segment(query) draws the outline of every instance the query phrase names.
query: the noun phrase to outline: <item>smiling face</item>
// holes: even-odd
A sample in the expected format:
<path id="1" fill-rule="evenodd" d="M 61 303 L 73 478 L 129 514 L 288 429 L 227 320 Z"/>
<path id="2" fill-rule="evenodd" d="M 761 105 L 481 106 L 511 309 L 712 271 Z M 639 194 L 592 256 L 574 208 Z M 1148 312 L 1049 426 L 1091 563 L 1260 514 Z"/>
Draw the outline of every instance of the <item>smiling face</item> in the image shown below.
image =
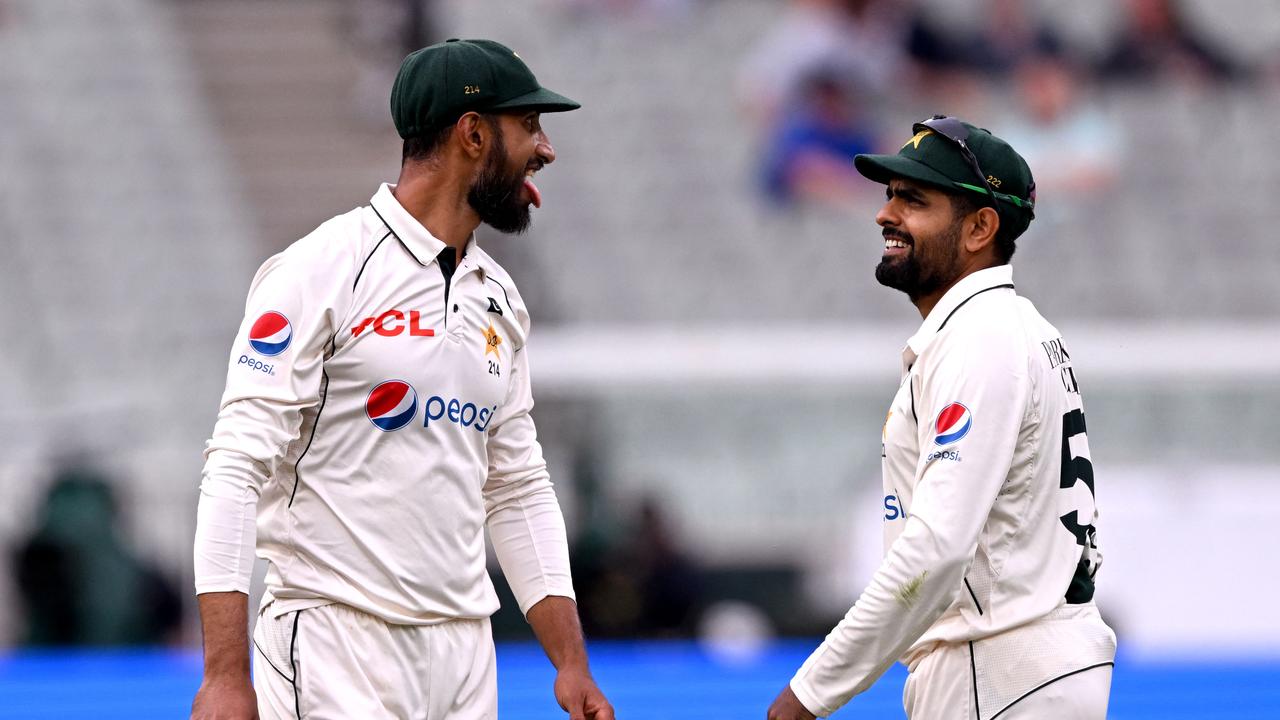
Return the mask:
<path id="1" fill-rule="evenodd" d="M 915 303 L 924 298 L 942 294 L 964 274 L 965 265 L 962 259 L 961 235 L 963 218 L 956 217 L 950 197 L 942 191 L 906 179 L 892 179 L 886 190 L 887 201 L 877 215 L 876 222 L 881 226 L 885 244 L 884 254 L 874 274 L 881 284 L 903 291 Z"/>
<path id="2" fill-rule="evenodd" d="M 540 124 L 540 113 L 536 111 L 521 111 L 496 115 L 496 120 L 488 122 L 493 135 L 488 155 L 468 193 L 468 202 L 483 222 L 502 232 L 523 233 L 531 223 L 530 205 L 541 207 L 541 194 L 532 179 L 535 172 L 555 160 L 555 152 Z"/>

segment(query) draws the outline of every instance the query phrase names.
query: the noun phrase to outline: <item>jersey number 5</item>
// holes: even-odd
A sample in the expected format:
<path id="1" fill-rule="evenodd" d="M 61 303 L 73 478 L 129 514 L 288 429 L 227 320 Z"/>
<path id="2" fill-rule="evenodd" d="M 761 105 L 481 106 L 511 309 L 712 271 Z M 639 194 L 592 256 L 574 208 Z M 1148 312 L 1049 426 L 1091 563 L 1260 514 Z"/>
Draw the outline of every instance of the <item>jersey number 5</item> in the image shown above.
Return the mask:
<path id="1" fill-rule="evenodd" d="M 1073 535 L 1082 548 L 1081 557 L 1066 593 L 1066 602 L 1075 604 L 1084 603 L 1092 599 L 1094 592 L 1094 577 L 1101 562 L 1096 543 L 1096 530 L 1093 524 L 1096 516 L 1093 501 L 1096 496 L 1093 469 L 1088 449 L 1085 420 L 1082 410 L 1076 408 L 1063 416 L 1063 432 L 1060 488 L 1076 496 L 1076 484 L 1083 483 L 1088 489 L 1091 508 L 1086 518 L 1080 518 L 1080 509 L 1074 509 L 1059 517 L 1063 525 Z M 1077 438 L 1076 443 L 1078 450 L 1073 451 L 1073 438 Z"/>

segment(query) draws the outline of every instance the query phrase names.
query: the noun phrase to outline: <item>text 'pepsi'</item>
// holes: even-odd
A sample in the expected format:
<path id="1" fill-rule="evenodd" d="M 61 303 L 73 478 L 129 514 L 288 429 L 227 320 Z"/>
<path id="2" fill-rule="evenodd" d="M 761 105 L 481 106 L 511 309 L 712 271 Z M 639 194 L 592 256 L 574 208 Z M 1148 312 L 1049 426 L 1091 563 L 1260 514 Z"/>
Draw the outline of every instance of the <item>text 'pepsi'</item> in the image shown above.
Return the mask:
<path id="1" fill-rule="evenodd" d="M 246 355 L 241 355 L 236 365 L 245 365 L 250 369 L 255 371 L 262 372 L 268 375 L 274 376 L 274 365 L 264 363 L 259 360 L 251 358 Z"/>

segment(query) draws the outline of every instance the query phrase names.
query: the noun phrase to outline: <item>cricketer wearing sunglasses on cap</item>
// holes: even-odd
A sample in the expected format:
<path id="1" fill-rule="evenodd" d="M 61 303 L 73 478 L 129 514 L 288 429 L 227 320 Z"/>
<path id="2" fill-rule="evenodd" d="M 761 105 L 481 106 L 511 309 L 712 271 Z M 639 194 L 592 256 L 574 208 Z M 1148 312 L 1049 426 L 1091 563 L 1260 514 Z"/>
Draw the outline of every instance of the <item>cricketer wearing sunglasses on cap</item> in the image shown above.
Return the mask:
<path id="1" fill-rule="evenodd" d="M 902 350 L 901 381 L 881 432 L 884 558 L 862 595 L 780 692 L 767 714 L 768 720 L 807 720 L 832 714 L 899 660 L 910 670 L 903 697 L 907 716 L 913 720 L 1057 719 L 1103 720 L 1108 703 L 1116 639 L 1092 600 L 1100 563 L 1093 473 L 1077 371 L 1062 335 L 1015 288 L 1010 263 L 1018 240 L 1035 217 L 1035 186 L 1029 166 L 1012 147 L 985 129 L 937 115 L 916 125 L 897 155 L 857 155 L 854 163 L 862 175 L 886 186 L 886 201 L 875 217 L 884 246 L 874 277 L 883 285 L 905 293 L 924 320 Z"/>
<path id="2" fill-rule="evenodd" d="M 533 178 L 556 159 L 542 116 L 577 109 L 578 103 L 541 86 L 525 62 L 510 48 L 490 40 L 449 40 L 406 56 L 390 91 L 391 118 L 403 141 L 399 181 L 380 185 L 367 205 L 335 217 L 263 264 L 250 286 L 244 321 L 233 346 L 225 393 L 206 455 L 194 546 L 195 576 L 204 640 L 205 673 L 191 712 L 199 720 L 306 718 L 317 720 L 494 720 L 497 716 L 497 668 L 489 618 L 499 605 L 486 565 L 486 530 L 515 599 L 557 672 L 548 692 L 574 720 L 614 720 L 613 709 L 591 676 L 574 598 L 564 521 L 535 430 L 527 343 L 530 315 L 510 275 L 476 243 L 475 230 L 482 223 L 507 234 L 523 232 L 543 197 Z M 247 593 L 255 553 L 267 562 L 266 589 L 251 639 L 247 637 Z"/>

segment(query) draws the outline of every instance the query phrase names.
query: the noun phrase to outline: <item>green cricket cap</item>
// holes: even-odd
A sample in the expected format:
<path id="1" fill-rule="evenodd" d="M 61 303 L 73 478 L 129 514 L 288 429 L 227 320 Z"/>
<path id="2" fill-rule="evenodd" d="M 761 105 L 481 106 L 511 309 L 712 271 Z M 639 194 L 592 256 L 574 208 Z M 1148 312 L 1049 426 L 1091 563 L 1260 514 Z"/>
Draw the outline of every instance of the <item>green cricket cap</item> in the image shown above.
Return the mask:
<path id="1" fill-rule="evenodd" d="M 453 123 L 465 113 L 525 109 L 534 109 L 544 112 L 559 112 L 579 109 L 580 103 L 542 87 L 524 61 L 511 49 L 495 41 L 482 39 L 451 39 L 413 52 L 404 59 L 393 85 L 390 101 L 392 117 L 399 135 L 405 139 L 426 135 Z"/>
<path id="2" fill-rule="evenodd" d="M 958 143 L 922 123 L 915 123 L 912 129 L 913 135 L 895 155 L 859 154 L 854 159 L 856 169 L 864 176 L 876 182 L 886 184 L 893 178 L 906 178 L 950 192 L 968 192 L 987 196 L 988 192 Z M 1009 224 L 1015 236 L 1020 235 L 1034 218 L 1035 184 L 1031 171 L 1024 158 L 1005 141 L 985 129 L 961 122 L 968 133 L 965 141 L 996 194 L 995 207 L 1003 222 Z"/>

